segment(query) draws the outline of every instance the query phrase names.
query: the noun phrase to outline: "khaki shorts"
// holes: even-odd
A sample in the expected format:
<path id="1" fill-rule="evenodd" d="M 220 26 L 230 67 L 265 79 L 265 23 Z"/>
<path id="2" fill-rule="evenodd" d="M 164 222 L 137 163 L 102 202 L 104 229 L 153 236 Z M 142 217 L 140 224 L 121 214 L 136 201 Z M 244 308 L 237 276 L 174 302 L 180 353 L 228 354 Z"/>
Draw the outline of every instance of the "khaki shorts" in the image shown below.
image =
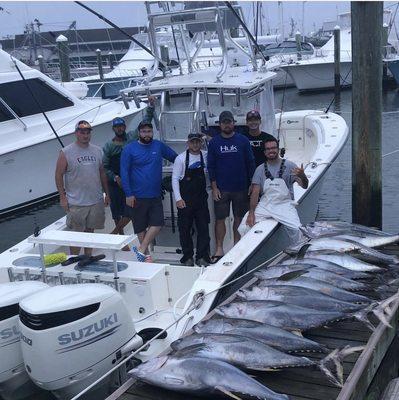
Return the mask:
<path id="1" fill-rule="evenodd" d="M 94 205 L 88 206 L 69 206 L 69 211 L 67 215 L 66 222 L 67 227 L 69 230 L 81 232 L 85 231 L 87 229 L 103 229 L 105 221 L 105 213 L 104 204 L 105 203 L 101 202 Z"/>

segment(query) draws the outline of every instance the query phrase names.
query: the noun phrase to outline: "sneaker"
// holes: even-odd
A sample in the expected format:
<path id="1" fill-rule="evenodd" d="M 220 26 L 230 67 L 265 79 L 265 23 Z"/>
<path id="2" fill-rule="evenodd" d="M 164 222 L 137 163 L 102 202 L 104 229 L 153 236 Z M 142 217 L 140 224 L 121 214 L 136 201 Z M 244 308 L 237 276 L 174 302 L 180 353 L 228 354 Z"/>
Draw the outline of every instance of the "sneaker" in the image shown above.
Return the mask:
<path id="1" fill-rule="evenodd" d="M 153 263 L 153 259 L 152 259 L 151 255 L 146 255 L 145 258 L 144 262 L 147 263 Z"/>
<path id="2" fill-rule="evenodd" d="M 192 257 L 188 258 L 184 256 L 180 259 L 180 263 L 185 266 L 194 266 L 194 261 Z"/>
<path id="3" fill-rule="evenodd" d="M 146 255 L 140 252 L 136 246 L 132 246 L 132 250 L 135 254 L 136 255 L 137 261 L 141 262 L 145 262 L 146 256 Z"/>
<path id="4" fill-rule="evenodd" d="M 211 264 L 211 260 L 210 259 L 205 257 L 200 257 L 202 258 L 196 259 L 196 265 L 200 266 L 204 266 L 205 267 L 210 265 Z"/>

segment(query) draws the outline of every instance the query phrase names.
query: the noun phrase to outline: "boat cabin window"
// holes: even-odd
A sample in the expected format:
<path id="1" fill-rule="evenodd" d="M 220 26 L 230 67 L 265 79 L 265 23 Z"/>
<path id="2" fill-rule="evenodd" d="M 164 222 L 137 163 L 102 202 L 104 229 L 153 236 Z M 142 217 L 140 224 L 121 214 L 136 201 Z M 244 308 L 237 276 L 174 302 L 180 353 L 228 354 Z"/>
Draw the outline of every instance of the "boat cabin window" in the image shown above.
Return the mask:
<path id="1" fill-rule="evenodd" d="M 14 117 L 4 106 L 0 101 L 0 122 L 8 121 L 9 120 L 14 119 Z"/>
<path id="2" fill-rule="evenodd" d="M 16 81 L 12 82 L 7 82 L 0 85 L 0 96 L 19 117 L 23 117 L 41 113 L 40 109 L 32 97 L 23 81 Z M 41 79 L 29 79 L 25 81 L 30 87 L 43 110 L 46 112 L 72 106 L 75 104 L 72 101 L 44 83 Z M 3 107 L 0 112 L 3 115 Z"/>

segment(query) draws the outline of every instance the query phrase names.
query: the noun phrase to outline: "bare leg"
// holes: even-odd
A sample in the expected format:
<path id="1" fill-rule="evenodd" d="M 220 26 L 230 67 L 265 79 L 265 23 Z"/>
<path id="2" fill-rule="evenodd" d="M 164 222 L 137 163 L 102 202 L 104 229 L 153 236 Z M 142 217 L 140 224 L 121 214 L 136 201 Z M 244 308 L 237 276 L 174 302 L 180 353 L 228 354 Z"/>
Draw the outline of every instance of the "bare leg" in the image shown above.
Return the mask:
<path id="1" fill-rule="evenodd" d="M 215 256 L 224 256 L 223 243 L 226 233 L 226 229 L 225 220 L 223 219 L 217 219 L 215 223 L 215 231 L 216 247 Z"/>
<path id="2" fill-rule="evenodd" d="M 235 245 L 241 238 L 241 236 L 238 231 L 238 228 L 242 220 L 242 217 L 234 217 L 233 227 L 233 231 L 234 243 Z"/>
<path id="3" fill-rule="evenodd" d="M 130 222 L 130 218 L 126 217 L 123 217 L 118 220 L 114 220 L 115 224 L 115 227 L 111 234 L 124 234 L 123 228 Z"/>
<path id="4" fill-rule="evenodd" d="M 139 251 L 144 254 L 148 254 L 148 248 L 149 244 L 153 241 L 160 231 L 162 227 L 160 226 L 150 226 L 144 236 L 142 240 L 140 240 L 140 236 L 139 235 L 140 245 Z"/>
<path id="5" fill-rule="evenodd" d="M 92 249 L 90 248 L 84 248 L 84 254 L 90 257 L 92 254 Z M 86 229 L 85 232 L 93 233 L 94 231 L 94 229 Z"/>

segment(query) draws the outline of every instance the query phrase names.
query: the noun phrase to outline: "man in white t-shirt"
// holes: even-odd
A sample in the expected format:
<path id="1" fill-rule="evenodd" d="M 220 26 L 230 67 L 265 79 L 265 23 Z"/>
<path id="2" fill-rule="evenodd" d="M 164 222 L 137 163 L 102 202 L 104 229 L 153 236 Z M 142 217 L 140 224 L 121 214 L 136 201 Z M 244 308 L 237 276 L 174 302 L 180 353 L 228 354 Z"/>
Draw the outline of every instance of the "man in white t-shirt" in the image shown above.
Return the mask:
<path id="1" fill-rule="evenodd" d="M 172 177 L 172 185 L 178 211 L 178 226 L 183 255 L 180 261 L 183 265 L 194 266 L 194 255 L 193 242 L 191 234 L 194 222 L 195 222 L 197 236 L 196 253 L 196 264 L 205 266 L 210 264 L 209 249 L 210 238 L 209 235 L 209 226 L 210 218 L 207 200 L 208 196 L 207 192 L 206 161 L 207 153 L 201 150 L 203 142 L 201 134 L 194 133 L 188 135 L 187 145 L 188 147 L 186 151 L 178 155 L 174 162 Z"/>

